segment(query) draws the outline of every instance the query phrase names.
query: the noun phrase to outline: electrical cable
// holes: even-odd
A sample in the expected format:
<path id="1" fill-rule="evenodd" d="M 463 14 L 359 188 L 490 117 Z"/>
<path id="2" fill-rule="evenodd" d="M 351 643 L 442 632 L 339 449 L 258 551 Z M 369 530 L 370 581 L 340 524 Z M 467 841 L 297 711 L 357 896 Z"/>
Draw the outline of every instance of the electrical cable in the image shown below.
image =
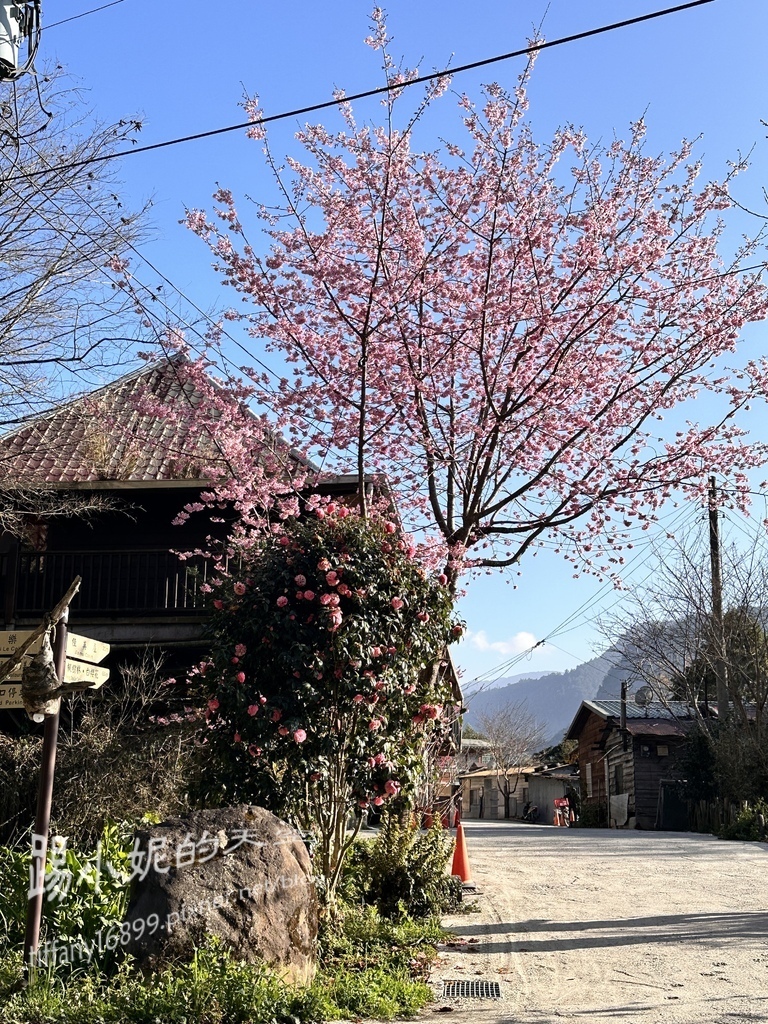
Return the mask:
<path id="1" fill-rule="evenodd" d="M 320 111 L 363 99 L 400 91 L 408 87 L 438 80 L 522 56 L 531 55 L 550 48 L 570 43 L 712 3 L 715 0 L 690 0 L 690 2 L 548 41 L 542 41 L 514 51 L 468 63 L 452 69 L 445 69 L 416 77 L 407 81 L 394 83 L 279 113 L 220 128 L 192 134 L 84 160 L 59 165 L 57 169 L 69 169 L 156 150 L 259 126 Z"/>
<path id="2" fill-rule="evenodd" d="M 45 26 L 46 32 L 53 28 L 57 27 L 107 9 L 124 2 L 124 0 L 112 0 L 112 2 L 103 5 L 94 9 L 88 10 L 51 24 Z"/>

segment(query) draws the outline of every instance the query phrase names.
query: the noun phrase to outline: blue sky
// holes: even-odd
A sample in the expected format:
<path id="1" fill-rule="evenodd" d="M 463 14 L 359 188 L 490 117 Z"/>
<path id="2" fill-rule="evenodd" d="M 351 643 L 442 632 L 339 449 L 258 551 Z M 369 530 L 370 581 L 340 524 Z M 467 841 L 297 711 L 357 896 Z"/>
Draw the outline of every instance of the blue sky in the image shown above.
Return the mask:
<path id="1" fill-rule="evenodd" d="M 123 0 L 118 5 L 44 32 L 40 59 L 60 62 L 82 81 L 87 104 L 107 123 L 135 115 L 145 120 L 141 140 L 149 143 L 242 121 L 242 92 L 258 93 L 268 115 L 329 98 L 337 85 L 350 93 L 382 84 L 377 58 L 361 41 L 368 32 L 370 3 L 353 0 L 322 4 L 293 0 L 280 4 L 242 0 L 215 5 L 196 0 Z M 541 53 L 530 88 L 532 124 L 539 139 L 568 121 L 584 128 L 592 142 L 625 135 L 629 122 L 646 115 L 649 149 L 668 152 L 684 138 L 703 136 L 696 153 L 704 159 L 704 178 L 722 177 L 728 160 L 752 149 L 752 170 L 739 181 L 738 196 L 745 206 L 768 213 L 761 190 L 768 183 L 766 137 L 765 40 L 768 36 L 768 4 L 763 0 L 717 0 L 712 4 Z M 573 568 L 546 551 L 523 563 L 521 576 L 505 574 L 473 580 L 461 605 L 471 634 L 455 652 L 466 679 L 489 670 L 548 636 L 552 639 L 509 671 L 565 669 L 590 656 L 601 641 L 592 618 L 622 596 L 584 577 L 573 579 Z M 203 245 L 178 223 L 186 207 L 208 207 L 216 182 L 258 199 L 268 186 L 258 146 L 239 132 L 125 159 L 120 171 L 128 204 L 153 197 L 152 236 L 142 250 L 195 304 L 212 311 L 226 300 Z M 472 0 L 394 0 L 385 5 L 395 54 L 425 71 L 477 60 L 521 47 L 537 24 L 548 40 L 672 5 L 648 0 L 548 0 Z M 452 86 L 477 97 L 483 81 L 512 86 L 523 64 L 520 58 L 457 76 Z M 45 7 L 44 26 L 98 6 L 99 0 L 50 0 Z M 447 95 L 424 130 L 447 135 L 455 118 L 455 102 Z M 283 121 L 269 133 L 278 153 L 290 151 L 297 122 Z M 638 548 L 627 581 L 648 575 L 648 546 Z M 765 327 L 756 325 L 747 334 L 752 351 L 765 350 Z M 357 105 L 358 118 L 378 118 L 381 107 L 375 99 Z M 670 524 L 697 523 L 697 510 L 670 511 Z M 756 230 L 745 216 L 733 220 L 733 232 Z M 334 114 L 315 118 L 333 124 Z M 152 278 L 136 264 L 137 276 Z M 761 432 L 760 416 L 750 427 Z"/>

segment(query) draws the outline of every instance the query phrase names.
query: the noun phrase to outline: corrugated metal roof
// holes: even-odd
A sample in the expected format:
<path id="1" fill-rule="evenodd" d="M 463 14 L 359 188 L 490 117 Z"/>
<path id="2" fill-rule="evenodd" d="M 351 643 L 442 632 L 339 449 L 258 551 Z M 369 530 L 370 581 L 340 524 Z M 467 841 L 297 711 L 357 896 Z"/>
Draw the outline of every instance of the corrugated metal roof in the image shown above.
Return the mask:
<path id="1" fill-rule="evenodd" d="M 627 731 L 630 735 L 637 736 L 668 737 L 684 737 L 693 725 L 692 720 L 688 719 L 681 722 L 669 720 L 662 721 L 655 719 L 643 720 L 633 719 L 627 721 Z"/>
<path id="2" fill-rule="evenodd" d="M 626 713 L 627 719 L 665 719 L 672 720 L 693 718 L 693 713 L 691 709 L 685 702 L 673 701 L 666 702 L 652 701 L 645 707 L 641 707 L 634 703 L 630 695 L 626 705 Z M 583 704 L 603 717 L 612 717 L 621 718 L 621 700 L 586 700 Z"/>

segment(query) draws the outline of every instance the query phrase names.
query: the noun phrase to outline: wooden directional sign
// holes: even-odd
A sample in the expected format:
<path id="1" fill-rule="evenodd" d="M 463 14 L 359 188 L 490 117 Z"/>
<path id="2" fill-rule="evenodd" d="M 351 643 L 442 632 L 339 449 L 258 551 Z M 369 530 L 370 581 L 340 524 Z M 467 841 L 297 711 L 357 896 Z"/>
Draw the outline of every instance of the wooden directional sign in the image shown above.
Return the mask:
<path id="1" fill-rule="evenodd" d="M 89 687 L 100 687 L 109 677 L 109 669 L 82 662 L 76 662 L 67 657 L 66 662 L 64 684 L 82 683 Z M 9 674 L 0 686 L 1 690 L 6 682 L 20 682 L 22 678 L 22 669 L 20 665 Z M 2 657 L 3 661 L 8 659 Z"/>
<path id="2" fill-rule="evenodd" d="M 68 633 L 66 652 L 68 658 L 74 658 L 94 664 L 100 663 L 109 653 L 111 645 L 72 633 Z M 18 631 L 0 631 L 0 657 L 12 655 L 31 633 L 28 629 Z M 34 654 L 39 651 L 42 641 L 42 637 L 29 648 L 28 654 Z"/>
<path id="3" fill-rule="evenodd" d="M 0 709 L 8 709 L 23 708 L 24 705 L 21 693 L 21 686 L 18 684 L 6 684 L 4 681 L 0 686 Z"/>

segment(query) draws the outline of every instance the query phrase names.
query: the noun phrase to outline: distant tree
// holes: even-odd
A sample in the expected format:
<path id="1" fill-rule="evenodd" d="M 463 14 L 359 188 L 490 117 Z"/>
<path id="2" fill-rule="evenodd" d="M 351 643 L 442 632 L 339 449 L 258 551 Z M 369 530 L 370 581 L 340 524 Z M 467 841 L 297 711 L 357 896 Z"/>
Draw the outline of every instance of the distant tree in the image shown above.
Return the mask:
<path id="1" fill-rule="evenodd" d="M 523 702 L 513 702 L 479 717 L 480 728 L 489 744 L 489 750 L 496 772 L 496 783 L 504 801 L 504 817 L 508 819 L 510 815 L 511 796 L 516 792 L 520 777 L 520 769 L 528 764 L 535 750 L 541 746 L 544 736 L 544 726 L 526 708 Z"/>

